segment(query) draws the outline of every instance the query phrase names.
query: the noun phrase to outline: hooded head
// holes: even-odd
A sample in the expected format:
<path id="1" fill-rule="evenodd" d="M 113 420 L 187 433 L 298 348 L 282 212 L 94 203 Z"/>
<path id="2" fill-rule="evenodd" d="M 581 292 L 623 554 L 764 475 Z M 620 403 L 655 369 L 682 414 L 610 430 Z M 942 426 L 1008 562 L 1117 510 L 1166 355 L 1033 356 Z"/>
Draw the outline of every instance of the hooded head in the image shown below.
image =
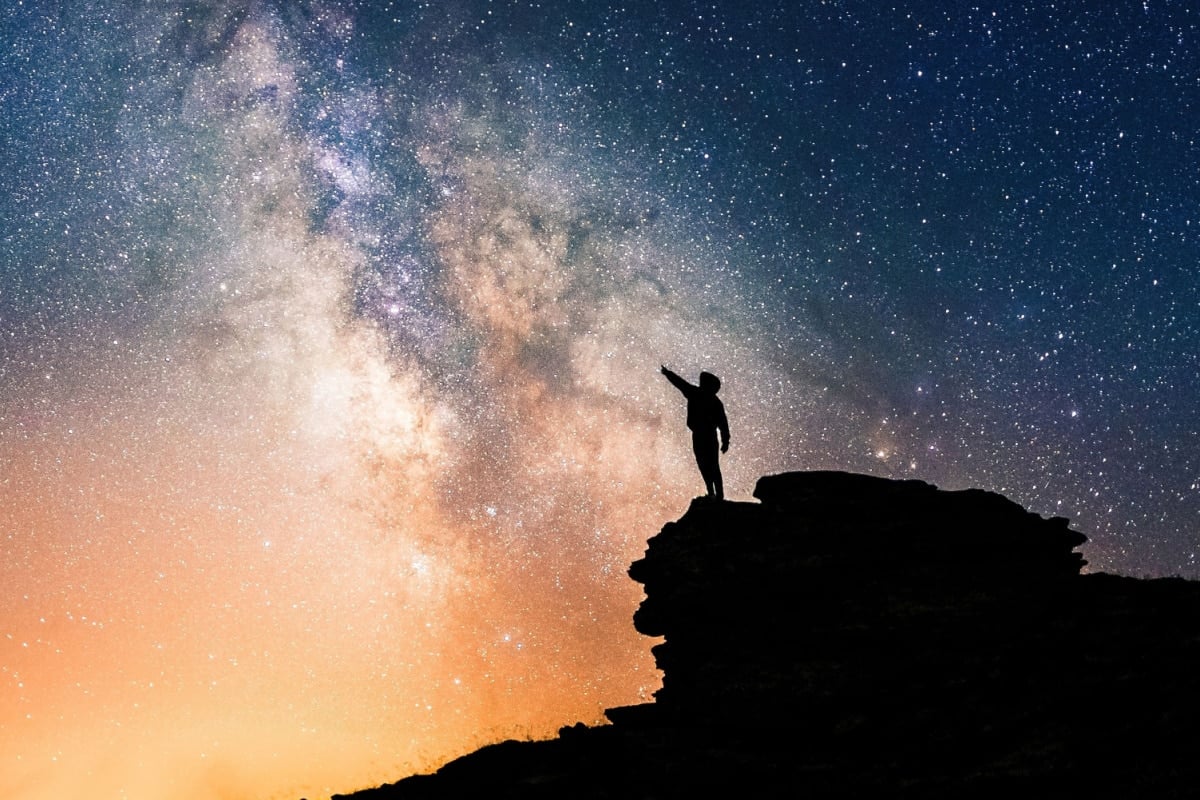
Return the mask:
<path id="1" fill-rule="evenodd" d="M 720 379 L 713 374 L 706 371 L 702 371 L 699 376 L 699 387 L 715 395 L 719 391 L 721 384 Z"/>

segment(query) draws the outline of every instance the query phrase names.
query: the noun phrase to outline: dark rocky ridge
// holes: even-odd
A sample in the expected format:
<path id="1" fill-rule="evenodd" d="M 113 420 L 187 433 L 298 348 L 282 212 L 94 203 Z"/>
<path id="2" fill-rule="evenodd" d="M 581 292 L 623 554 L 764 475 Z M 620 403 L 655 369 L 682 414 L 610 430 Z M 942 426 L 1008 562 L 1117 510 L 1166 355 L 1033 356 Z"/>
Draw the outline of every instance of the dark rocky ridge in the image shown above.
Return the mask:
<path id="1" fill-rule="evenodd" d="M 760 504 L 695 501 L 679 521 L 667 524 L 629 571 L 648 593 L 634 619 L 638 631 L 666 639 L 652 650 L 665 678 L 653 704 L 609 710 L 610 726 L 564 728 L 556 741 L 499 743 L 452 762 L 437 772 L 351 795 L 356 800 L 469 796 L 660 798 L 731 792 L 758 797 L 944 797 L 1063 794 L 1192 796 L 1200 779 L 1200 584 L 1175 579 L 1142 580 L 1079 572 L 1085 562 L 1074 549 L 1086 540 L 1061 518 L 1044 519 L 997 495 L 979 491 L 945 492 L 918 481 L 895 481 L 844 473 L 818 472 L 766 476 L 754 490 Z"/>

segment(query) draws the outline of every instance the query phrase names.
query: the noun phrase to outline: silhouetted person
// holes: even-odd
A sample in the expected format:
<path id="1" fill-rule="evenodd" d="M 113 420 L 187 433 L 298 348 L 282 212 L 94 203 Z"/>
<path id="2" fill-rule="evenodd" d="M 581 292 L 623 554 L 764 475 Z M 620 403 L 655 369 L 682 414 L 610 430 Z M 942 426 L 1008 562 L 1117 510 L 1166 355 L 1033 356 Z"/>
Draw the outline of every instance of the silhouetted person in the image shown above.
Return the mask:
<path id="1" fill-rule="evenodd" d="M 693 449 L 697 463 L 705 483 L 708 496 L 723 499 L 723 484 L 719 462 L 717 433 L 720 433 L 720 452 L 727 452 L 730 437 L 727 419 L 723 404 L 717 396 L 721 383 L 718 377 L 708 372 L 700 372 L 699 386 L 691 384 L 663 365 L 660 372 L 687 398 L 687 427 L 692 430 Z"/>

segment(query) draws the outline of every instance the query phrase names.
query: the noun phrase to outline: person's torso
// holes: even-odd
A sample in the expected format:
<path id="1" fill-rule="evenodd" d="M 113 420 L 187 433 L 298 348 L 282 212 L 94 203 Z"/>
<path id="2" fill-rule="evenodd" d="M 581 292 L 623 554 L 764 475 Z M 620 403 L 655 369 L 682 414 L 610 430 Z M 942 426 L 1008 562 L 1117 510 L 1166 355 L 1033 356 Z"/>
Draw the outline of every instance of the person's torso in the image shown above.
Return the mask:
<path id="1" fill-rule="evenodd" d="M 687 427 L 692 430 L 697 431 L 709 430 L 718 428 L 723 410 L 723 405 L 717 396 L 712 394 L 702 394 L 698 392 L 688 398 L 687 415 Z"/>

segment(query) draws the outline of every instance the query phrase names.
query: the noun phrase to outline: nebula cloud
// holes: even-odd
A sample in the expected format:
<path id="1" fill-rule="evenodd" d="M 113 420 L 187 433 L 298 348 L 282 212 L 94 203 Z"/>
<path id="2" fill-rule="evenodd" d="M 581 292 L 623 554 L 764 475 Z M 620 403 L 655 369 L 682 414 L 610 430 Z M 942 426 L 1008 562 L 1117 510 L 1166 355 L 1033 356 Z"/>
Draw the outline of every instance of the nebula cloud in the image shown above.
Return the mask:
<path id="1" fill-rule="evenodd" d="M 754 353 L 736 344 L 728 319 L 688 274 L 698 254 L 679 251 L 650 218 L 664 216 L 659 199 L 608 163 L 575 165 L 572 142 L 554 142 L 554 121 L 527 104 L 496 108 L 428 97 L 410 116 L 408 134 L 386 145 L 410 159 L 405 175 L 376 164 L 346 141 L 390 112 L 389 85 L 311 101 L 282 14 L 216 8 L 150 36 L 143 59 L 158 60 L 147 79 L 175 81 L 171 104 L 120 120 L 128 218 L 112 224 L 140 225 L 104 278 L 105 290 L 142 310 L 64 331 L 76 349 L 8 400 L 6 501 L 5 584 L 25 591 L 6 597 L 5 677 L 20 702 L 3 722 L 6 797 L 56 797 L 86 791 L 106 796 L 156 797 L 312 795 L 386 780 L 501 736 L 543 736 L 574 720 L 599 721 L 604 707 L 646 699 L 659 682 L 645 643 L 630 627 L 638 590 L 623 574 L 655 527 L 676 512 L 695 484 L 673 408 L 656 382 L 658 359 L 687 360 L 719 348 L 753 372 Z M 317 129 L 324 118 L 337 130 L 342 150 Z"/>

